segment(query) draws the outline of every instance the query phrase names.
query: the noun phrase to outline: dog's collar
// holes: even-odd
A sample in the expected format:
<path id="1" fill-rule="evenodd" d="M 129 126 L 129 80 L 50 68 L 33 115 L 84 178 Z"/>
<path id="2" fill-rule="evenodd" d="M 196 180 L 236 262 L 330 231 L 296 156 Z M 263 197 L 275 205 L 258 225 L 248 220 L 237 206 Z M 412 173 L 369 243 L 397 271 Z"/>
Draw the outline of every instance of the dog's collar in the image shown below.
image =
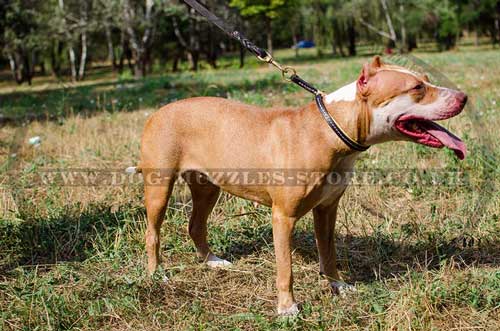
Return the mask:
<path id="1" fill-rule="evenodd" d="M 371 146 L 367 146 L 359 143 L 348 135 L 328 112 L 325 105 L 323 101 L 324 93 L 302 79 L 298 75 L 292 75 L 290 80 L 304 89 L 309 92 L 315 95 L 315 99 L 317 107 L 321 114 L 324 119 L 330 127 L 345 144 L 350 148 L 356 151 L 364 152 Z"/>
<path id="2" fill-rule="evenodd" d="M 323 93 L 319 92 L 315 92 L 315 99 L 317 107 L 323 117 L 327 123 L 330 127 L 345 144 L 352 149 L 358 151 L 362 152 L 367 150 L 371 146 L 367 146 L 359 143 L 350 137 L 338 124 L 331 116 L 327 110 L 323 101 Z"/>

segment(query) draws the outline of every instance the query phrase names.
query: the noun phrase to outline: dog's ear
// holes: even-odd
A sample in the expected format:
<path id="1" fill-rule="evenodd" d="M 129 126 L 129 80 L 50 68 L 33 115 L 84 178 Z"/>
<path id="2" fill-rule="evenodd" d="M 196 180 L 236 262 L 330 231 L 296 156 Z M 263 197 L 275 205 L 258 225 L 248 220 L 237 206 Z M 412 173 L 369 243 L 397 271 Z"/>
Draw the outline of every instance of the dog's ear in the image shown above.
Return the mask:
<path id="1" fill-rule="evenodd" d="M 380 56 L 376 55 L 373 59 L 371 65 L 372 68 L 376 70 L 376 69 L 380 68 L 383 64 L 383 63 Z"/>
<path id="2" fill-rule="evenodd" d="M 430 83 L 430 80 L 427 74 L 423 74 L 421 77 L 421 79 L 425 82 Z"/>
<path id="3" fill-rule="evenodd" d="M 382 66 L 382 62 L 380 57 L 379 56 L 375 56 L 372 61 L 371 63 L 365 63 L 358 79 L 358 86 L 361 91 L 367 86 L 371 76 L 375 75 L 378 69 Z"/>

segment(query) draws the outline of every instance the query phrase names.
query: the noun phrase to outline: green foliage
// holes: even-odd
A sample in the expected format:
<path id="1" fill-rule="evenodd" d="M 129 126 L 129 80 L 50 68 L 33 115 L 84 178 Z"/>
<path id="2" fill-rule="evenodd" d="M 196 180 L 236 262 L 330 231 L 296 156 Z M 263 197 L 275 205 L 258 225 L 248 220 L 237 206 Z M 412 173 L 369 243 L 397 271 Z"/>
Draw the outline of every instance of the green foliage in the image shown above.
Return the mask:
<path id="1" fill-rule="evenodd" d="M 263 15 L 268 17 L 272 19 L 278 17 L 281 11 L 285 9 L 289 9 L 290 5 L 297 1 L 293 0 L 260 0 L 256 1 L 252 0 L 230 0 L 230 6 L 237 8 L 240 10 L 242 16 L 250 16 Z"/>
<path id="2" fill-rule="evenodd" d="M 442 1 L 436 9 L 439 18 L 438 31 L 438 36 L 441 38 L 445 38 L 449 36 L 456 36 L 459 32 L 459 27 L 458 16 L 456 12 L 456 6 L 450 4 L 449 1 Z"/>

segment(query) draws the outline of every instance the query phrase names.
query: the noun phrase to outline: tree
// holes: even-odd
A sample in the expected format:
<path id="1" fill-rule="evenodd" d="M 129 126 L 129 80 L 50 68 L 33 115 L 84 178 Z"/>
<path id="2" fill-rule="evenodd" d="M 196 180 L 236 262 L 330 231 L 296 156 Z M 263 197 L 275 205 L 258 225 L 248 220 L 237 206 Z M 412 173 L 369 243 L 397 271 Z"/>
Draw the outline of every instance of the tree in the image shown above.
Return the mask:
<path id="1" fill-rule="evenodd" d="M 45 37 L 43 31 L 43 26 L 41 21 L 37 14 L 37 9 L 40 4 L 34 0 L 16 0 L 3 4 L 3 31 L 2 35 L 3 53 L 8 60 L 14 80 L 19 84 L 26 82 L 31 85 L 32 78 L 34 73 L 34 68 L 38 61 L 39 52 L 45 47 Z"/>
<path id="2" fill-rule="evenodd" d="M 500 43 L 500 1 L 496 0 L 460 0 L 457 5 L 458 15 L 458 20 L 461 27 L 466 27 L 476 32 L 476 44 L 478 44 L 478 39 L 480 35 L 488 35 L 491 39 L 492 44 Z"/>
<path id="3" fill-rule="evenodd" d="M 139 78 L 145 76 L 151 63 L 150 57 L 152 41 L 154 37 L 156 26 L 158 13 L 161 12 L 159 4 L 155 4 L 153 0 L 136 1 L 132 0 L 122 0 L 121 4 L 122 8 L 123 29 L 126 31 L 132 52 L 134 63 L 134 75 Z"/>
<path id="4" fill-rule="evenodd" d="M 292 11 L 297 9 L 299 3 L 295 0 L 230 0 L 230 6 L 233 7 L 238 8 L 242 17 L 258 17 L 263 19 L 265 23 L 265 29 L 267 44 L 267 49 L 272 55 L 273 49 L 273 25 L 272 27 L 273 20 L 280 16 L 289 14 Z"/>

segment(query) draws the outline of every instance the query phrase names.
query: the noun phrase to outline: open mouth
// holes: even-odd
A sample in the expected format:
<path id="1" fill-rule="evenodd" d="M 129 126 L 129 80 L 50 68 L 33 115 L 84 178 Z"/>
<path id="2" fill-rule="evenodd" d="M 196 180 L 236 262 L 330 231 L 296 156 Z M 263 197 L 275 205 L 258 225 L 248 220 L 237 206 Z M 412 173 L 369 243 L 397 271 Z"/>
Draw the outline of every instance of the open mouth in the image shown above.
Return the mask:
<path id="1" fill-rule="evenodd" d="M 462 140 L 444 128 L 433 121 L 420 118 L 411 118 L 407 119 L 398 119 L 395 124 L 396 129 L 400 132 L 411 138 L 416 142 L 434 148 L 440 148 L 447 147 L 454 151 L 457 157 L 461 160 L 465 159 L 466 151 L 466 147 Z"/>

